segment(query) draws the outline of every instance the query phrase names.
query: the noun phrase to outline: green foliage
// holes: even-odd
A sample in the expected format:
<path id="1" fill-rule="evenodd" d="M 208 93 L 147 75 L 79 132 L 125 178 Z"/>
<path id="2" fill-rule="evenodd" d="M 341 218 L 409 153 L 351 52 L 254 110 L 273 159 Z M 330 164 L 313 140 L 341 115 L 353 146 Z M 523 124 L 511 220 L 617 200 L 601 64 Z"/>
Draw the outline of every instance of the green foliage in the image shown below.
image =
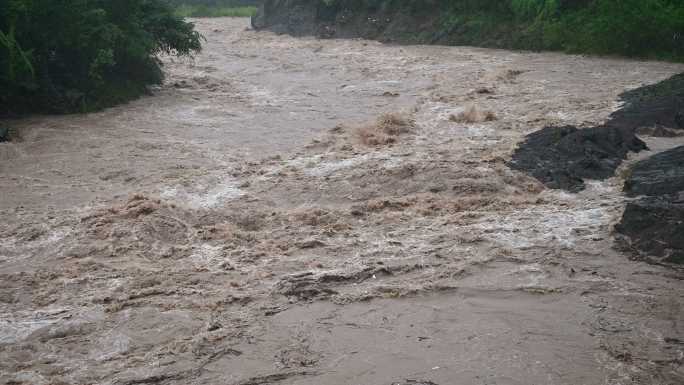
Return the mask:
<path id="1" fill-rule="evenodd" d="M 511 7 L 515 15 L 521 18 L 526 19 L 544 18 L 555 15 L 558 10 L 559 6 L 558 0 L 511 0 Z"/>
<path id="2" fill-rule="evenodd" d="M 217 6 L 226 7 L 238 7 L 251 6 L 255 7 L 262 3 L 262 0 L 167 0 L 172 6 L 177 7 L 183 5 L 201 5 L 213 7 Z"/>
<path id="3" fill-rule="evenodd" d="M 496 46 L 501 47 L 539 50 L 546 49 L 599 54 L 611 54 L 682 61 L 684 57 L 684 1 L 678 0 L 443 0 L 442 4 L 443 26 L 458 43 Z"/>
<path id="4" fill-rule="evenodd" d="M 257 14 L 257 8 L 253 6 L 245 6 L 235 7 L 215 5 L 216 6 L 208 5 L 192 5 L 184 4 L 177 7 L 175 12 L 177 16 L 186 17 L 193 17 L 197 18 L 208 17 L 251 17 Z"/>
<path id="5" fill-rule="evenodd" d="M 562 42 L 564 49 L 577 52 L 583 51 L 605 54 L 616 53 L 629 56 L 638 56 L 655 57 L 680 60 L 684 60 L 684 2 L 677 0 L 595 0 L 590 6 L 561 16 L 555 23 L 563 28 L 555 38 Z"/>
<path id="6" fill-rule="evenodd" d="M 15 38 L 15 26 L 10 24 L 8 35 L 0 31 L 0 45 L 4 47 L 7 51 L 8 58 L 7 61 L 6 75 L 8 80 L 13 81 L 17 81 L 17 73 L 25 72 L 30 74 L 32 79 L 35 75 L 35 73 L 29 57 L 29 53 L 25 52 L 19 45 Z"/>
<path id="7" fill-rule="evenodd" d="M 9 0 L 5 6 L 0 8 L 6 12 L 7 16 L 7 32 L 0 31 L 0 47 L 5 49 L 7 53 L 7 58 L 4 63 L 3 69 L 6 73 L 5 77 L 14 82 L 19 81 L 19 78 L 29 74 L 31 79 L 35 74 L 30 58 L 30 52 L 24 51 L 16 40 L 16 25 L 18 15 L 25 11 L 25 4 L 16 0 Z"/>
<path id="8" fill-rule="evenodd" d="M 261 0 L 167 0 L 175 7 L 177 15 L 184 17 L 250 17 L 255 15 L 259 4 Z"/>
<path id="9" fill-rule="evenodd" d="M 194 30 L 194 26 L 174 14 L 172 8 L 163 0 L 0 0 L 0 113 L 37 111 L 66 112 L 96 109 L 127 100 L 144 92 L 147 85 L 162 82 L 161 64 L 157 58 L 158 54 L 191 55 L 201 48 L 201 36 Z"/>

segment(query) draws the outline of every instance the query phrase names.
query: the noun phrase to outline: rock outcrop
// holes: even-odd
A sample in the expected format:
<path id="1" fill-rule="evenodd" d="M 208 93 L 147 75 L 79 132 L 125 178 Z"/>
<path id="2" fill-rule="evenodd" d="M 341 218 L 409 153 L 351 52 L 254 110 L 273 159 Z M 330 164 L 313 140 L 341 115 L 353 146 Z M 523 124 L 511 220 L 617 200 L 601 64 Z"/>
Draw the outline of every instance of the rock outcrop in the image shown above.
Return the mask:
<path id="1" fill-rule="evenodd" d="M 605 179 L 613 176 L 615 171 L 630 151 L 637 152 L 646 149 L 645 143 L 635 136 L 633 131 L 620 126 L 606 125 L 596 127 L 580 129 L 572 126 L 558 127 L 548 127 L 527 136 L 526 140 L 515 152 L 509 165 L 513 168 L 530 174 L 550 188 L 566 190 L 572 192 L 577 192 L 585 188 L 584 179 Z"/>
<path id="2" fill-rule="evenodd" d="M 525 172 L 535 177 L 548 187 L 575 192 L 584 189 L 584 179 L 605 179 L 611 177 L 630 151 L 636 152 L 646 149 L 645 143 L 637 137 L 636 132 L 642 132 L 642 128 L 660 128 L 652 132 L 660 132 L 667 129 L 674 133 L 682 128 L 682 114 L 684 114 L 684 74 L 679 74 L 659 83 L 639 88 L 623 93 L 621 97 L 625 104 L 610 116 L 606 123 L 595 127 L 579 128 L 571 126 L 561 127 L 548 127 L 527 136 L 526 140 L 516 149 L 509 164 L 512 168 Z"/>
<path id="3" fill-rule="evenodd" d="M 630 196 L 658 196 L 674 194 L 684 191 L 684 145 L 671 150 L 660 153 L 638 163 L 632 168 L 631 173 L 625 184 L 625 192 Z"/>
<path id="4" fill-rule="evenodd" d="M 616 227 L 616 231 L 624 236 L 625 243 L 640 256 L 650 261 L 664 262 L 684 264 L 684 145 L 658 154 L 635 165 L 625 184 L 625 192 L 630 196 L 640 196 L 628 204 L 620 222 Z"/>

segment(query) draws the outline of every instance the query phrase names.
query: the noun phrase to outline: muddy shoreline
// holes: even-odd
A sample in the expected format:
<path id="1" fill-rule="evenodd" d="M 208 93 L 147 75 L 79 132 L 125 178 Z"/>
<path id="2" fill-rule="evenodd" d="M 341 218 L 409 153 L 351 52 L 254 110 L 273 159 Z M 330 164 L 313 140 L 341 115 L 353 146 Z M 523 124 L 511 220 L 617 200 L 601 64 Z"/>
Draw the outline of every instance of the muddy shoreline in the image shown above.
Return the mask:
<path id="1" fill-rule="evenodd" d="M 0 383 L 15 384 L 445 384 L 455 383 L 674 384 L 682 382 L 682 271 L 633 259 L 615 247 L 614 228 L 625 211 L 624 170 L 651 155 L 671 149 L 679 139 L 641 136 L 650 150 L 629 154 L 614 176 L 603 181 L 587 180 L 583 190 L 573 194 L 547 188 L 536 179 L 507 166 L 516 147 L 529 134 L 549 126 L 598 126 L 620 107 L 615 101 L 623 91 L 659 82 L 684 71 L 682 65 L 456 47 L 383 45 L 374 41 L 300 39 L 247 29 L 248 19 L 204 19 L 196 22 L 209 41 L 194 62 L 165 60 L 170 81 L 151 96 L 97 114 L 39 117 L 9 122 L 18 140 L 0 144 L 0 325 Z"/>

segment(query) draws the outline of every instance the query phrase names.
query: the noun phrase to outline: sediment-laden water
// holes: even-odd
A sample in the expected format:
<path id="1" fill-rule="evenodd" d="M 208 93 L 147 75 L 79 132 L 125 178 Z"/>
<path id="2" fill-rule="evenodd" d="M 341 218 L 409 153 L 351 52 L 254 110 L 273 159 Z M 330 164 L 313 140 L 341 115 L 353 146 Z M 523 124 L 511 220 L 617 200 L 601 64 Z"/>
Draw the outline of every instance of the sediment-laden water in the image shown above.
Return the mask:
<path id="1" fill-rule="evenodd" d="M 196 21 L 207 40 L 204 52 L 191 61 L 166 60 L 167 82 L 150 96 L 106 111 L 84 115 L 34 117 L 10 122 L 13 140 L 0 146 L 0 382 L 10 384 L 569 384 L 674 384 L 684 382 L 684 304 L 682 271 L 636 261 L 614 247 L 613 229 L 628 200 L 622 192 L 624 169 L 636 160 L 682 143 L 682 138 L 643 138 L 652 150 L 631 156 L 612 179 L 585 182 L 585 189 L 575 194 L 545 188 L 540 182 L 507 166 L 514 149 L 525 135 L 550 125 L 594 126 L 618 108 L 617 97 L 622 91 L 657 82 L 684 70 L 683 65 L 457 47 L 383 45 L 373 41 L 300 39 L 249 30 L 244 19 L 212 19 Z"/>

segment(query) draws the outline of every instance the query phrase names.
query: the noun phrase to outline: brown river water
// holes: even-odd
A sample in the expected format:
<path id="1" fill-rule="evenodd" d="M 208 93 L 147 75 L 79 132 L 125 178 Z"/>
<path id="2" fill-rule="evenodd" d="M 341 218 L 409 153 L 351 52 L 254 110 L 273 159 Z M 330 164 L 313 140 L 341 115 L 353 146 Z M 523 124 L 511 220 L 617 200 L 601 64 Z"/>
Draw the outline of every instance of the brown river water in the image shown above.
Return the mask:
<path id="1" fill-rule="evenodd" d="M 204 51 L 192 60 L 165 58 L 166 82 L 147 97 L 97 113 L 63 116 L 40 116 L 9 122 L 15 140 L 0 145 L 0 384 L 309 384 L 313 385 L 468 384 L 684 384 L 684 272 L 636 261 L 616 248 L 612 229 L 625 206 L 620 169 L 615 179 L 589 182 L 586 191 L 576 194 L 544 189 L 537 181 L 505 166 L 511 152 L 526 134 L 552 124 L 594 125 L 620 106 L 617 97 L 622 91 L 659 81 L 684 70 L 681 64 L 457 47 L 384 45 L 373 41 L 298 38 L 251 31 L 247 19 L 207 19 L 195 21 L 207 39 Z M 367 140 L 379 116 L 403 122 L 406 128 L 377 143 Z M 653 151 L 629 158 L 629 162 L 675 145 L 675 140 L 644 138 Z M 467 109 L 476 117 L 458 118 Z"/>

